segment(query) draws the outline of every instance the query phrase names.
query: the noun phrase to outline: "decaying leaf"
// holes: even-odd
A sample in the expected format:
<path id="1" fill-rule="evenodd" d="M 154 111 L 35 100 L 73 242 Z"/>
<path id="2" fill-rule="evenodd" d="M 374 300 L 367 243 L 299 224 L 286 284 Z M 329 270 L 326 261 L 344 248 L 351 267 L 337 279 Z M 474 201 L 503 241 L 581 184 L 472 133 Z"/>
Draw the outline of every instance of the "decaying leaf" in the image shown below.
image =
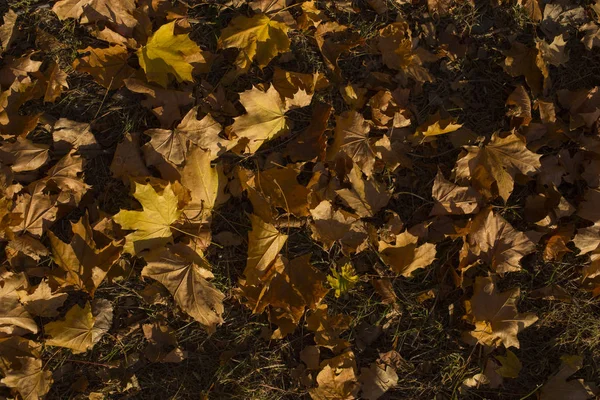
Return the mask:
<path id="1" fill-rule="evenodd" d="M 487 208 L 479 213 L 472 222 L 468 236 L 468 244 L 471 251 L 484 261 L 489 263 L 492 271 L 501 274 L 521 270 L 520 262 L 521 258 L 535 250 L 536 246 L 535 242 L 522 232 L 515 230 L 504 218 Z"/>
<path id="2" fill-rule="evenodd" d="M 596 393 L 583 379 L 574 379 L 568 380 L 570 376 L 574 374 L 583 367 L 583 357 L 576 355 L 565 355 L 561 357 L 561 365 L 557 373 L 552 376 L 541 388 L 541 394 L 540 398 L 543 400 L 557 400 L 562 399 L 585 400 L 593 398 Z"/>
<path id="3" fill-rule="evenodd" d="M 188 314 L 203 325 L 210 333 L 215 332 L 217 325 L 223 323 L 222 315 L 224 310 L 222 302 L 225 296 L 208 281 L 214 277 L 210 270 L 212 269 L 204 257 L 191 249 L 181 244 L 177 244 L 168 248 L 154 251 L 145 257 L 147 264 L 141 274 L 156 280 L 163 284 L 172 294 L 177 304 Z"/>
<path id="4" fill-rule="evenodd" d="M 541 165 L 539 160 L 541 156 L 530 151 L 526 148 L 524 139 L 518 133 L 512 132 L 505 136 L 495 133 L 485 146 L 466 146 L 467 153 L 457 161 L 455 169 L 456 176 L 461 179 L 469 179 L 473 187 L 489 198 L 494 198 L 497 194 L 506 202 L 513 190 L 515 177 L 518 173 L 530 177 L 539 171 Z"/>
<path id="5" fill-rule="evenodd" d="M 45 333 L 51 337 L 45 341 L 47 345 L 69 348 L 74 353 L 82 353 L 91 349 L 111 327 L 113 316 L 113 309 L 111 304 L 108 300 L 102 299 L 98 299 L 94 301 L 93 305 L 87 302 L 83 308 L 76 304 L 68 311 L 63 320 L 51 322 L 44 326 Z"/>
<path id="6" fill-rule="evenodd" d="M 54 276 L 55 280 L 64 287 L 71 287 L 88 292 L 92 296 L 104 279 L 113 265 L 117 262 L 121 254 L 122 248 L 122 242 L 113 242 L 101 248 L 97 247 L 93 237 L 93 231 L 86 216 L 76 223 L 72 223 L 73 237 L 68 245 L 51 232 L 49 234 L 54 259 L 58 266 L 63 270 L 61 275 Z"/>
<path id="7" fill-rule="evenodd" d="M 254 215 L 250 215 L 250 219 L 252 224 L 252 229 L 249 234 L 248 245 L 248 256 L 244 273 L 245 277 L 249 284 L 254 284 L 265 274 L 268 267 L 273 262 L 287 240 L 288 236 L 280 232 L 272 225 L 264 221 L 259 217 Z"/>
<path id="8" fill-rule="evenodd" d="M 5 375 L 0 382 L 10 388 L 16 389 L 24 400 L 37 400 L 43 398 L 49 391 L 52 385 L 53 380 L 51 371 L 43 369 L 43 363 L 41 359 L 30 357 L 19 357 L 20 368 L 12 370 Z"/>
<path id="9" fill-rule="evenodd" d="M 477 277 L 474 286 L 474 293 L 470 300 L 464 301 L 467 313 L 464 318 L 476 328 L 469 332 L 464 332 L 463 339 L 468 343 L 473 344 L 480 343 L 488 346 L 497 347 L 502 344 L 507 348 L 512 347 L 520 348 L 517 336 L 519 332 L 536 322 L 538 318 L 532 313 L 518 313 L 517 304 L 521 291 L 517 288 L 499 293 L 492 277 Z"/>
<path id="10" fill-rule="evenodd" d="M 427 267 L 436 259 L 436 246 L 431 243 L 425 243 L 419 246 L 417 245 L 418 237 L 413 235 L 407 231 L 395 236 L 395 245 L 391 245 L 384 241 L 380 241 L 378 250 L 381 258 L 394 272 L 406 277 L 410 277 L 415 270 Z"/>

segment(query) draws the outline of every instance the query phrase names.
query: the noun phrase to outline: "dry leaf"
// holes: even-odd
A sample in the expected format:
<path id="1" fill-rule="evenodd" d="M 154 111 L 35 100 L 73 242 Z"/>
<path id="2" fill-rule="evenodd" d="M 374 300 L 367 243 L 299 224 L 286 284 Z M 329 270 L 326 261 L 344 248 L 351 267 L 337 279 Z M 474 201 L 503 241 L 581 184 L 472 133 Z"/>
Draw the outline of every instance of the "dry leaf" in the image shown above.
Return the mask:
<path id="1" fill-rule="evenodd" d="M 473 298 L 464 302 L 467 313 L 463 318 L 476 327 L 473 331 L 463 333 L 463 339 L 468 343 L 473 344 L 480 343 L 487 346 L 497 347 L 502 344 L 507 348 L 512 347 L 520 348 L 517 336 L 519 332 L 536 322 L 538 318 L 532 313 L 518 313 L 517 304 L 521 291 L 517 288 L 499 293 L 492 277 L 477 277 L 474 286 Z"/>
<path id="2" fill-rule="evenodd" d="M 425 243 L 417 247 L 418 237 L 406 231 L 396 236 L 394 246 L 380 240 L 378 250 L 381 258 L 394 272 L 406 277 L 411 277 L 413 272 L 418 269 L 424 268 L 430 265 L 436 259 L 436 245 L 429 243 Z"/>
<path id="3" fill-rule="evenodd" d="M 574 400 L 586 400 L 594 397 L 595 392 L 589 385 L 585 383 L 583 379 L 575 379 L 567 380 L 574 374 L 583 367 L 583 357 L 576 355 L 565 355 L 561 357 L 561 365 L 557 373 L 552 376 L 541 388 L 540 397 L 541 400 L 561 400 L 565 399 Z"/>
<path id="4" fill-rule="evenodd" d="M 69 244 L 65 243 L 51 232 L 47 233 L 52 247 L 53 258 L 57 265 L 63 270 L 63 274 L 54 276 L 55 280 L 64 287 L 71 287 L 87 292 L 93 297 L 96 290 L 105 278 L 111 268 L 118 260 L 122 251 L 122 242 L 115 241 L 101 248 L 96 245 L 92 229 L 86 215 L 80 221 L 71 224 L 73 232 L 73 236 Z"/>
<path id="5" fill-rule="evenodd" d="M 203 325 L 211 333 L 215 333 L 217 325 L 223 323 L 222 315 L 224 310 L 222 302 L 225 296 L 208 281 L 214 277 L 210 271 L 211 267 L 203 256 L 180 243 L 171 247 L 153 251 L 145 257 L 148 265 L 142 270 L 142 275 L 159 281 L 170 291 L 179 307 Z"/>
<path id="6" fill-rule="evenodd" d="M 512 132 L 504 138 L 496 132 L 485 146 L 466 146 L 467 153 L 456 162 L 455 172 L 458 179 L 470 179 L 473 186 L 488 198 L 494 198 L 496 192 L 506 202 L 513 190 L 515 177 L 518 173 L 531 177 L 538 172 L 541 165 L 539 160 L 541 156 L 530 151 L 526 148 L 524 140 L 519 134 Z"/>
<path id="7" fill-rule="evenodd" d="M 127 49 L 123 46 L 118 45 L 105 48 L 96 48 L 88 47 L 79 51 L 81 54 L 86 53 L 90 54 L 77 59 L 73 63 L 73 68 L 82 72 L 89 73 L 95 80 L 100 85 L 109 90 L 116 89 L 122 87 L 125 80 L 133 74 L 134 70 L 127 64 L 129 55 Z"/>
<path id="8" fill-rule="evenodd" d="M 74 354 L 86 352 L 99 342 L 103 335 L 108 332 L 112 324 L 113 314 L 113 309 L 111 304 L 108 300 L 102 299 L 97 299 L 91 305 L 88 301 L 83 308 L 76 304 L 67 312 L 63 320 L 47 323 L 44 327 L 45 333 L 51 337 L 45 341 L 47 345 L 69 348 Z"/>

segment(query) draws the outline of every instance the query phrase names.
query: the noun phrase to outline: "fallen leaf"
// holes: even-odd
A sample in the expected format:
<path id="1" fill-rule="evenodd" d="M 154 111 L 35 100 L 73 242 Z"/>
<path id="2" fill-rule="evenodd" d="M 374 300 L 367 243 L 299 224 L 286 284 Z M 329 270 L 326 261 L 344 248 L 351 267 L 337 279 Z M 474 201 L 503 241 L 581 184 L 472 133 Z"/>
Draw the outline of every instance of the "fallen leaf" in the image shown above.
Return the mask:
<path id="1" fill-rule="evenodd" d="M 44 327 L 45 332 L 50 338 L 46 340 L 46 345 L 70 348 L 74 354 L 83 353 L 91 349 L 108 331 L 112 325 L 113 313 L 113 309 L 110 301 L 103 299 L 96 299 L 93 303 L 87 302 L 83 308 L 76 304 L 67 312 L 63 320 L 51 322 L 47 323 Z"/>
<path id="2" fill-rule="evenodd" d="M 238 136 L 240 143 L 245 151 L 250 154 L 254 153 L 267 141 L 289 132 L 289 127 L 287 119 L 285 115 L 286 110 L 279 94 L 275 88 L 271 87 L 265 92 L 255 87 L 240 94 L 240 101 L 246 110 L 246 114 L 236 118 L 231 128 L 232 132 Z"/>
<path id="3" fill-rule="evenodd" d="M 501 275 L 510 272 L 521 271 L 520 261 L 522 257 L 536 250 L 536 243 L 530 239 L 527 235 L 522 232 L 516 230 L 502 217 L 494 212 L 488 207 L 480 212 L 473 220 L 471 224 L 470 231 L 468 235 L 467 242 L 472 252 L 476 254 L 478 258 L 485 262 L 489 263 L 491 270 Z"/>
<path id="4" fill-rule="evenodd" d="M 387 205 L 391 196 L 383 185 L 374 179 L 364 180 L 361 171 L 355 163 L 348 176 L 352 186 L 351 190 L 347 188 L 336 190 L 337 195 L 341 197 L 345 204 L 352 208 L 359 216 L 364 218 L 368 217 L 372 217 L 380 210 Z"/>
<path id="5" fill-rule="evenodd" d="M 406 277 L 411 277 L 413 272 L 418 269 L 424 268 L 430 265 L 436 258 L 436 245 L 429 243 L 425 243 L 417 247 L 418 237 L 406 231 L 396 236 L 394 246 L 380 240 L 378 250 L 381 258 L 394 272 Z"/>
<path id="6" fill-rule="evenodd" d="M 348 111 L 340 116 L 336 116 L 336 123 L 334 141 L 328 151 L 330 160 L 336 158 L 340 151 L 344 152 L 367 176 L 371 176 L 373 172 L 376 156 L 369 137 L 370 128 L 361 114 L 355 111 Z"/>
<path id="7" fill-rule="evenodd" d="M 0 149 L 0 161 L 6 165 L 10 165 L 12 170 L 15 172 L 23 172 L 37 170 L 47 162 L 49 158 L 49 146 L 41 144 L 34 143 L 27 139 L 19 136 L 14 143 L 4 142 Z"/>
<path id="8" fill-rule="evenodd" d="M 53 383 L 52 372 L 47 370 L 43 369 L 43 363 L 41 359 L 30 357 L 19 357 L 18 360 L 21 365 L 19 369 L 9 371 L 0 382 L 10 388 L 16 389 L 24 400 L 37 400 L 43 398 L 49 391 Z"/>
<path id="9" fill-rule="evenodd" d="M 351 263 L 347 263 L 342 266 L 339 272 L 335 269 L 331 269 L 332 275 L 327 275 L 327 281 L 331 287 L 335 290 L 335 297 L 338 298 L 343 294 L 348 293 L 358 282 L 360 278 L 356 273 Z"/>
<path id="10" fill-rule="evenodd" d="M 224 310 L 223 301 L 225 295 L 218 290 L 208 280 L 214 277 L 210 270 L 212 269 L 204 257 L 182 244 L 177 244 L 168 248 L 158 249 L 153 251 L 145 257 L 147 264 L 142 271 L 142 276 L 149 277 L 160 282 L 170 291 L 179 307 L 203 325 L 209 333 L 215 333 L 217 325 L 223 323 L 222 315 Z"/>
<path id="11" fill-rule="evenodd" d="M 466 146 L 467 153 L 456 162 L 455 172 L 458 179 L 470 179 L 473 186 L 488 198 L 494 198 L 496 192 L 506 203 L 514 188 L 514 181 L 517 173 L 530 177 L 537 173 L 541 166 L 540 159 L 541 155 L 535 154 L 527 149 L 523 138 L 514 131 L 504 137 L 497 133 L 493 135 L 490 141 L 484 146 Z"/>
<path id="12" fill-rule="evenodd" d="M 496 371 L 498 374 L 505 378 L 518 378 L 520 372 L 522 368 L 522 363 L 515 354 L 511 351 L 507 349 L 506 352 L 506 356 L 496 356 L 495 358 L 501 363 L 501 367 L 497 368 Z"/>
<path id="13" fill-rule="evenodd" d="M 477 213 L 479 209 L 479 205 L 482 201 L 481 196 L 476 190 L 471 187 L 465 187 L 456 185 L 445 179 L 441 171 L 438 172 L 434 181 L 432 191 L 432 196 L 436 202 L 431 210 L 430 215 L 434 216 L 439 215 L 460 215 Z"/>
<path id="14" fill-rule="evenodd" d="M 565 399 L 574 400 L 584 400 L 594 398 L 595 392 L 591 386 L 585 383 L 583 379 L 574 379 L 568 380 L 570 376 L 574 374 L 583 367 L 583 357 L 578 355 L 565 355 L 561 357 L 561 365 L 559 369 L 541 388 L 540 397 L 541 400 L 561 400 Z"/>
<path id="15" fill-rule="evenodd" d="M 2 45 L 2 52 L 7 51 L 18 35 L 18 25 L 16 24 L 18 16 L 12 9 L 9 9 L 3 17 L 3 24 L 0 28 L 0 42 Z"/>
<path id="16" fill-rule="evenodd" d="M 311 331 L 315 333 L 315 342 L 318 346 L 330 349 L 335 353 L 340 353 L 351 344 L 347 341 L 339 337 L 342 332 L 348 329 L 351 319 L 350 315 L 335 314 L 333 315 L 328 313 L 328 308 L 326 304 L 321 304 L 306 318 L 307 328 Z"/>
<path id="17" fill-rule="evenodd" d="M 219 49 L 236 48 L 240 49 L 234 64 L 237 68 L 239 74 L 244 73 L 248 71 L 253 61 L 256 61 L 259 68 L 263 68 L 268 65 L 271 60 L 279 54 L 288 51 L 290 47 L 290 40 L 287 35 L 289 27 L 285 24 L 260 13 L 252 17 L 240 16 L 235 17 L 221 32 L 218 42 Z"/>
<path id="18" fill-rule="evenodd" d="M 321 363 L 322 368 L 316 377 L 317 387 L 308 390 L 312 400 L 351 400 L 356 399 L 360 388 L 356 375 L 357 368 L 355 358 L 352 350 L 331 359 L 326 360 Z"/>
<path id="19" fill-rule="evenodd" d="M 215 167 L 211 167 L 211 161 L 212 157 L 210 152 L 203 150 L 199 147 L 193 146 L 189 152 L 186 163 L 181 172 L 181 183 L 190 190 L 191 197 L 190 201 L 182 211 L 190 221 L 207 220 L 210 216 L 214 208 L 224 203 L 228 197 L 224 191 L 227 181 L 220 164 Z"/>
<path id="20" fill-rule="evenodd" d="M 96 82 L 108 90 L 118 89 L 123 86 L 125 80 L 135 72 L 128 64 L 129 55 L 126 47 L 118 45 L 105 48 L 96 48 L 88 47 L 78 52 L 81 54 L 89 53 L 90 54 L 77 59 L 73 63 L 73 69 L 90 74 Z"/>
<path id="21" fill-rule="evenodd" d="M 101 248 L 97 246 L 94 240 L 92 228 L 89 224 L 87 216 L 83 216 L 78 222 L 71 224 L 73 236 L 69 244 L 65 243 L 52 233 L 48 232 L 50 243 L 52 247 L 53 259 L 62 270 L 63 274 L 54 276 L 55 280 L 64 287 L 71 287 L 87 292 L 93 297 L 96 290 L 109 272 L 111 268 L 119 259 L 122 249 L 122 242 L 115 241 Z"/>
<path id="22" fill-rule="evenodd" d="M 123 81 L 125 85 L 130 91 L 146 95 L 146 99 L 141 104 L 151 109 L 164 127 L 170 128 L 174 122 L 181 119 L 180 107 L 191 104 L 193 100 L 191 93 L 188 91 L 172 90 L 149 84 L 134 78 L 130 78 Z"/>
<path id="23" fill-rule="evenodd" d="M 29 285 L 25 276 L 23 273 L 15 273 L 9 272 L 4 269 L 0 269 L 0 338 L 15 335 L 19 336 L 29 333 L 38 333 L 38 326 L 29 313 L 19 301 L 19 290 L 23 289 L 27 289 Z"/>
<path id="24" fill-rule="evenodd" d="M 178 220 L 182 212 L 178 207 L 178 199 L 169 183 L 160 194 L 155 190 L 151 184 L 141 184 L 135 181 L 135 189 L 133 196 L 139 201 L 143 208 L 143 211 L 136 211 L 122 210 L 114 216 L 114 221 L 121 225 L 123 229 L 136 231 L 126 236 L 126 243 L 124 247 L 124 252 L 132 254 L 137 254 L 144 250 L 159 246 L 164 245 L 172 241 L 171 225 Z"/>
<path id="25" fill-rule="evenodd" d="M 248 240 L 248 255 L 244 275 L 248 283 L 252 285 L 258 282 L 265 273 L 270 264 L 274 261 L 283 246 L 287 240 L 288 236 L 281 233 L 272 225 L 264 221 L 259 217 L 251 214 L 249 217 L 252 224 L 252 229 L 249 233 Z"/>
<path id="26" fill-rule="evenodd" d="M 473 344 L 480 343 L 487 346 L 496 347 L 502 344 L 507 348 L 512 347 L 520 348 L 517 336 L 519 332 L 536 322 L 538 317 L 531 313 L 518 313 L 517 304 L 520 294 L 520 288 L 515 288 L 499 293 L 492 277 L 477 277 L 474 286 L 474 293 L 470 300 L 465 301 L 466 314 L 463 318 L 476 327 L 473 331 L 463 333 L 463 339 L 468 343 Z"/>
<path id="27" fill-rule="evenodd" d="M 194 68 L 190 63 L 188 58 L 194 55 L 202 53 L 201 49 L 191 40 L 187 34 L 175 34 L 176 20 L 160 27 L 148 40 L 148 42 L 137 51 L 140 65 L 144 70 L 149 81 L 158 83 L 162 87 L 166 88 L 169 82 L 169 75 L 173 75 L 178 82 L 193 82 L 192 72 Z"/>
<path id="28" fill-rule="evenodd" d="M 361 368 L 361 373 L 358 379 L 362 384 L 362 398 L 369 400 L 374 400 L 378 399 L 391 389 L 397 386 L 398 380 L 398 376 L 395 370 L 391 366 L 375 362 L 370 365 L 370 368 Z"/>
<path id="29" fill-rule="evenodd" d="M 47 280 L 44 280 L 34 288 L 30 288 L 29 290 L 19 290 L 18 293 L 20 301 L 28 312 L 35 316 L 46 317 L 56 317 L 58 313 L 57 309 L 63 305 L 69 295 L 65 293 L 53 293 L 52 290 L 48 284 Z"/>

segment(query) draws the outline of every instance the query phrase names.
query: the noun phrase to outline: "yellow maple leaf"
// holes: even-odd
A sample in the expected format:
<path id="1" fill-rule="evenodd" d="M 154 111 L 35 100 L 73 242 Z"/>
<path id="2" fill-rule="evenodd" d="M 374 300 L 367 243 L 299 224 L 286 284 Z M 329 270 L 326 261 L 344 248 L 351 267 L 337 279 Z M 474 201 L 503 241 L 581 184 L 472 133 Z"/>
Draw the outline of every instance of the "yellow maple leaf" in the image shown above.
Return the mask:
<path id="1" fill-rule="evenodd" d="M 163 25 L 151 36 L 146 45 L 140 48 L 137 53 L 139 58 L 140 66 L 144 69 L 147 79 L 157 83 L 166 88 L 169 81 L 169 74 L 171 74 L 180 82 L 188 81 L 193 83 L 192 73 L 193 67 L 188 61 L 188 57 L 198 54 L 202 52 L 195 42 L 192 41 L 187 34 L 174 34 L 175 24 L 175 20 L 173 22 Z"/>
<path id="2" fill-rule="evenodd" d="M 93 307 L 88 301 L 83 308 L 76 304 L 66 314 L 64 320 L 50 322 L 44 326 L 45 333 L 51 337 L 46 342 L 47 345 L 69 348 L 74 353 L 80 353 L 85 352 L 94 346 L 110 328 L 112 324 L 113 308 L 109 300 L 102 299 L 94 301 Z"/>
<path id="3" fill-rule="evenodd" d="M 151 184 L 141 184 L 136 182 L 135 191 L 133 195 L 142 205 L 144 211 L 139 211 L 121 210 L 118 214 L 114 216 L 114 220 L 125 229 L 136 231 L 127 235 L 124 251 L 131 254 L 136 254 L 143 250 L 168 243 L 172 240 L 171 224 L 178 220 L 181 212 L 178 208 L 178 199 L 169 183 L 164 189 L 162 194 L 158 194 Z"/>
<path id="4" fill-rule="evenodd" d="M 222 32 L 218 42 L 219 49 L 234 48 L 241 49 L 234 64 L 238 67 L 239 73 L 244 73 L 249 69 L 253 60 L 255 60 L 260 68 L 264 67 L 276 56 L 280 53 L 288 51 L 290 47 L 290 40 L 287 35 L 289 27 L 283 23 L 270 18 L 266 15 L 262 14 L 257 14 L 250 18 L 243 16 L 239 16 L 233 19 L 227 27 Z"/>
<path id="5" fill-rule="evenodd" d="M 272 85 L 268 91 L 264 92 L 256 88 L 246 91 L 240 94 L 240 101 L 246 110 L 246 114 L 236 118 L 232 126 L 232 130 L 240 139 L 239 143 L 247 153 L 251 154 L 257 151 L 260 146 L 267 141 L 288 132 L 289 128 L 286 116 L 285 115 L 286 109 L 277 90 Z"/>

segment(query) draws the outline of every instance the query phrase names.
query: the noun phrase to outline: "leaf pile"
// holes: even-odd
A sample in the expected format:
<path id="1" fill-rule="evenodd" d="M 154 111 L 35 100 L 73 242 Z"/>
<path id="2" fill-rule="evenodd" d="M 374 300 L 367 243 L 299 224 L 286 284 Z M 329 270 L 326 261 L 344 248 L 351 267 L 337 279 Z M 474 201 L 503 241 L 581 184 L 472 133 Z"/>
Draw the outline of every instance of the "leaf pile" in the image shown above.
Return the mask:
<path id="1" fill-rule="evenodd" d="M 277 391 L 255 397 L 329 400 L 395 398 L 439 398 L 527 397 L 536 391 L 541 399 L 592 398 L 597 394 L 600 351 L 600 97 L 597 69 L 578 79 L 573 70 L 598 58 L 600 3 L 581 6 L 574 2 L 504 1 L 477 5 L 457 0 L 273 1 L 57 0 L 50 9 L 35 1 L 2 8 L 0 83 L 0 369 L 3 394 L 25 399 L 155 397 L 150 385 L 162 385 L 171 398 L 183 387 L 201 398 L 251 398 L 230 389 L 242 359 L 273 351 L 284 363 L 250 369 L 249 376 L 270 368 L 286 371 L 281 383 L 261 377 L 247 388 L 266 387 Z M 195 392 L 188 371 L 172 392 L 162 373 L 144 375 L 158 365 L 187 365 L 205 356 L 218 365 Z M 558 333 L 550 341 L 550 321 L 559 313 L 582 334 Z M 573 323 L 571 313 L 585 308 L 589 320 Z M 537 367 L 537 355 L 550 352 L 553 361 Z M 515 33 L 501 28 L 507 17 Z"/>

